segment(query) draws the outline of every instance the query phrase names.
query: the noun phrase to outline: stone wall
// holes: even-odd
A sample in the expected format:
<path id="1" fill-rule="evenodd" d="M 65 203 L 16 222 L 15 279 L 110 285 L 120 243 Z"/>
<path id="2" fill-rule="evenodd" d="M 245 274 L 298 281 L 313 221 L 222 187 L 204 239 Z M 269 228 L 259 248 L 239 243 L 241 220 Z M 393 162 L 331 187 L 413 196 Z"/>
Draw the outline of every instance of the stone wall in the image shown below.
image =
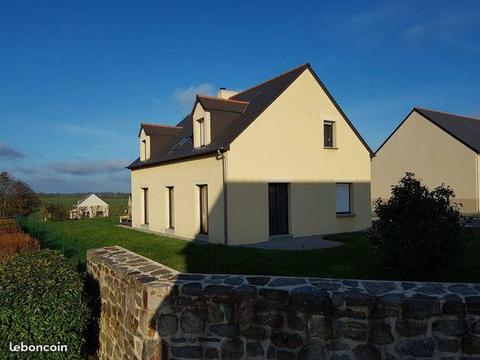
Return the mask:
<path id="1" fill-rule="evenodd" d="M 311 278 L 190 274 L 183 274 L 119 247 L 108 247 L 88 252 L 88 272 L 99 281 L 102 303 L 99 358 L 102 359 L 317 359 L 456 359 L 480 359 L 480 284 L 460 284 L 366 281 Z"/>

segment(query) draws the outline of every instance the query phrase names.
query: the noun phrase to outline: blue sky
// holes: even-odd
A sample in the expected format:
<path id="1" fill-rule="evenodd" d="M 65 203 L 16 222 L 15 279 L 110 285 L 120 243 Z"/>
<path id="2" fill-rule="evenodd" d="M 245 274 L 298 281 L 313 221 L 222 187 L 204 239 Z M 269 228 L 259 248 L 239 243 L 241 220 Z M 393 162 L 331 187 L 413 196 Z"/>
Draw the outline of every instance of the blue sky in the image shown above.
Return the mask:
<path id="1" fill-rule="evenodd" d="M 368 143 L 375 149 L 415 105 L 466 115 L 480 116 L 480 2 L 476 1 L 218 1 L 45 1 L 3 0 L 0 6 L 0 170 L 7 170 L 29 183 L 35 190 L 47 192 L 129 191 L 129 172 L 122 168 L 137 157 L 137 135 L 140 122 L 176 123 L 191 108 L 195 92 L 213 94 L 219 86 L 241 90 L 308 61 Z"/>

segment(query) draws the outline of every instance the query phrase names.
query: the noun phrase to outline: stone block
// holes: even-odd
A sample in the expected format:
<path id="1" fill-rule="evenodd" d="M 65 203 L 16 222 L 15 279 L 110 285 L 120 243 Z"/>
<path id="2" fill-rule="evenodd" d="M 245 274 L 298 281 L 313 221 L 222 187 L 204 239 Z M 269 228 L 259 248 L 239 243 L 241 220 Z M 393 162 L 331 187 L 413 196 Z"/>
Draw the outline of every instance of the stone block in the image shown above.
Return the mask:
<path id="1" fill-rule="evenodd" d="M 172 314 L 165 314 L 159 316 L 157 322 L 157 330 L 160 336 L 170 336 L 174 335 L 177 331 L 178 327 L 178 321 L 176 316 Z"/>
<path id="2" fill-rule="evenodd" d="M 187 310 L 182 313 L 181 320 L 181 326 L 182 330 L 186 333 L 202 333 L 205 328 L 205 312 L 196 308 L 195 310 Z"/>
<path id="3" fill-rule="evenodd" d="M 392 334 L 390 325 L 386 323 L 374 323 L 371 328 L 370 333 L 369 341 L 374 344 L 383 345 L 387 345 L 393 342 L 394 338 Z"/>
<path id="4" fill-rule="evenodd" d="M 242 330 L 241 329 L 241 333 L 245 338 L 255 340 L 264 340 L 268 338 L 268 334 L 267 330 L 263 327 L 259 326 L 251 326 L 247 328 Z"/>
<path id="5" fill-rule="evenodd" d="M 403 304 L 403 312 L 405 316 L 410 318 L 417 319 L 426 319 L 435 316 L 440 316 L 441 313 L 439 299 L 431 296 L 421 295 L 418 294 L 406 299 Z"/>
<path id="6" fill-rule="evenodd" d="M 396 352 L 402 357 L 412 356 L 413 357 L 428 358 L 432 357 L 435 349 L 436 343 L 435 339 L 431 337 L 423 337 L 419 338 L 414 338 L 406 340 L 396 345 Z"/>
<path id="7" fill-rule="evenodd" d="M 461 337 L 467 333 L 467 325 L 465 320 L 461 319 L 460 320 L 454 319 L 444 319 L 440 320 L 437 320 L 432 323 L 432 334 L 437 335 L 444 335 L 448 336 Z"/>
<path id="8" fill-rule="evenodd" d="M 299 360 L 326 360 L 327 358 L 325 348 L 323 344 L 321 343 L 314 343 L 303 346 L 299 352 L 298 357 Z"/>
<path id="9" fill-rule="evenodd" d="M 257 342 L 251 342 L 247 343 L 246 348 L 247 355 L 251 357 L 264 356 L 265 352 L 261 343 L 262 342 L 255 341 Z"/>
<path id="10" fill-rule="evenodd" d="M 221 358 L 224 359 L 229 359 L 233 360 L 240 359 L 244 356 L 245 350 L 244 348 L 245 346 L 244 342 L 240 339 L 238 338 L 234 338 L 236 339 L 232 339 L 224 341 L 221 347 Z"/>
<path id="11" fill-rule="evenodd" d="M 380 351 L 376 347 L 366 344 L 368 345 L 360 345 L 355 348 L 353 352 L 357 360 L 382 360 L 382 356 Z"/>
<path id="12" fill-rule="evenodd" d="M 480 336 L 470 335 L 468 335 L 463 338 L 462 346 L 462 350 L 467 354 L 471 354 L 480 355 Z"/>
<path id="13" fill-rule="evenodd" d="M 238 334 L 238 330 L 236 325 L 234 324 L 215 324 L 213 325 L 209 325 L 209 331 L 219 336 L 228 337 L 228 338 L 233 337 L 234 337 Z"/>
<path id="14" fill-rule="evenodd" d="M 307 321 L 308 327 L 308 332 L 311 338 L 315 338 L 328 339 L 332 338 L 333 333 L 332 321 L 320 315 L 314 315 Z"/>
<path id="15" fill-rule="evenodd" d="M 172 351 L 173 356 L 176 358 L 197 359 L 201 359 L 203 354 L 203 347 L 201 346 L 197 346 L 185 345 L 187 346 L 182 346 L 172 347 L 171 351 Z"/>
<path id="16" fill-rule="evenodd" d="M 415 337 L 421 335 L 425 335 L 427 331 L 428 327 L 427 323 L 422 321 L 418 321 L 409 319 L 397 319 L 395 325 L 395 331 L 400 335 L 404 337 Z"/>
<path id="17" fill-rule="evenodd" d="M 272 334 L 270 338 L 273 344 L 276 346 L 281 348 L 294 349 L 299 347 L 303 344 L 303 340 L 298 334 L 294 333 L 280 332 L 272 333 Z"/>
<path id="18" fill-rule="evenodd" d="M 289 311 L 287 314 L 287 325 L 290 329 L 295 330 L 304 330 L 306 325 L 306 323 L 301 313 L 298 313 L 293 311 Z"/>

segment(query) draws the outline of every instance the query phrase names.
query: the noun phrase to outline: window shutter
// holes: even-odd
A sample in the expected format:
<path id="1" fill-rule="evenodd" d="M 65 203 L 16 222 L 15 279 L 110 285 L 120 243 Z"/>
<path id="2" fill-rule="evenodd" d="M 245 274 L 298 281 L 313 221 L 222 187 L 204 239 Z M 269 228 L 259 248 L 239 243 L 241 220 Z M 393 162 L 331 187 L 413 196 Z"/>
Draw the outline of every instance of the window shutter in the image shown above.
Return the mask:
<path id="1" fill-rule="evenodd" d="M 336 213 L 350 213 L 351 209 L 350 208 L 350 184 L 336 184 Z"/>

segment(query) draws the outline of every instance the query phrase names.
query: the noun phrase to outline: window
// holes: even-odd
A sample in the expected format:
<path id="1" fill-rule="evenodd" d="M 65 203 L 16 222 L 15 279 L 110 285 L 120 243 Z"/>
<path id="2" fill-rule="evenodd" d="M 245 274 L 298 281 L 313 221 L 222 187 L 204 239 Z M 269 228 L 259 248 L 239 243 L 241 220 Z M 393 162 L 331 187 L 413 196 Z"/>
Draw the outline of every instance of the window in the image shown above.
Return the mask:
<path id="1" fill-rule="evenodd" d="M 149 215 L 148 208 L 149 204 L 148 203 L 148 188 L 142 188 L 143 196 L 143 224 L 149 224 Z"/>
<path id="2" fill-rule="evenodd" d="M 324 121 L 324 147 L 334 147 L 334 122 L 330 121 Z"/>
<path id="3" fill-rule="evenodd" d="M 167 197 L 168 205 L 168 228 L 173 229 L 175 228 L 174 208 L 174 188 L 173 186 L 169 186 L 167 187 L 167 191 L 168 199 Z"/>
<path id="4" fill-rule="evenodd" d="M 200 185 L 198 186 L 199 190 L 199 212 L 200 230 L 200 234 L 208 235 L 208 189 L 207 185 Z"/>
<path id="5" fill-rule="evenodd" d="M 140 155 L 142 155 L 142 159 L 145 160 L 147 159 L 147 149 L 146 140 L 142 140 L 142 152 L 144 153 Z"/>
<path id="6" fill-rule="evenodd" d="M 336 183 L 336 214 L 351 214 L 351 183 Z"/>
<path id="7" fill-rule="evenodd" d="M 205 146 L 206 144 L 205 124 L 205 122 L 203 118 L 202 118 L 198 120 L 199 128 L 199 146 Z"/>
<path id="8" fill-rule="evenodd" d="M 184 138 L 177 143 L 172 149 L 172 151 L 176 151 L 177 150 L 190 140 L 190 138 L 188 137 L 186 137 Z"/>

